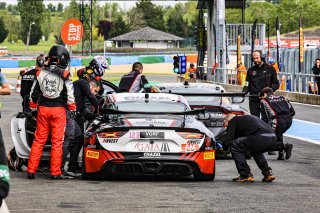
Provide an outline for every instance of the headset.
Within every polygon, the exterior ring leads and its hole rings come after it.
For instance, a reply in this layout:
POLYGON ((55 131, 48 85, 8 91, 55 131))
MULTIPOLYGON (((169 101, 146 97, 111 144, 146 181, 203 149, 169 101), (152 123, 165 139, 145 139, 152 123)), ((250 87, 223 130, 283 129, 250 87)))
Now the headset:
MULTIPOLYGON (((262 54, 264 53, 260 50, 254 50, 253 53, 256 52, 260 53, 260 55, 261 61, 265 62, 266 58, 265 54, 262 54)), ((251 56, 251 61, 254 62, 252 55, 251 56)))

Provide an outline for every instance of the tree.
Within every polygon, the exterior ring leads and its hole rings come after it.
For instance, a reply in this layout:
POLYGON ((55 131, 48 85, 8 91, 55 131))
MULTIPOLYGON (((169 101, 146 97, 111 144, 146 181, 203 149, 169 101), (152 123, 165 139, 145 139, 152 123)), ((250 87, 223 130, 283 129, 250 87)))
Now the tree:
POLYGON ((117 19, 112 22, 111 29, 109 35, 110 38, 115 37, 119 35, 125 34, 125 33, 129 32, 128 29, 127 25, 126 24, 120 15, 117 19))
POLYGON ((187 22, 186 24, 184 20, 183 19, 183 13, 184 15, 183 5, 179 3, 180 4, 175 5, 175 7, 170 10, 170 8, 168 14, 168 15, 166 23, 167 25, 167 31, 178 36, 183 37, 185 36, 187 22))
POLYGON ((0 17, 0 43, 2 43, 6 38, 8 34, 8 30, 6 28, 4 24, 3 19, 4 18, 0 17))
POLYGON ((141 29, 141 28, 146 26, 145 20, 143 18, 143 14, 139 13, 137 10, 137 8, 133 7, 132 9, 127 12, 127 16, 125 22, 126 20, 127 26, 129 31, 133 31, 136 30, 141 29))
POLYGON ((60 1, 57 6, 57 12, 63 12, 63 5, 60 1))
POLYGON ((98 29, 98 35, 102 35, 104 38, 104 40, 108 40, 109 38, 109 32, 111 28, 111 22, 106 20, 101 20, 100 22, 99 20, 98 29))
POLYGON ((43 34, 45 38, 46 42, 47 40, 48 42, 49 36, 52 30, 51 23, 51 14, 49 10, 48 8, 44 14, 43 20, 44 20, 41 24, 41 26, 43 30, 43 34))
POLYGON ((80 4, 75 1, 77 0, 72 0, 69 5, 70 6, 66 7, 63 13, 63 16, 65 20, 72 18, 75 18, 80 19, 80 12, 79 7, 80 9, 80 4))
POLYGON ((104 18, 106 18, 111 21, 115 20, 120 16, 124 16, 122 15, 126 13, 122 10, 121 9, 119 4, 117 3, 106 3, 103 8, 103 14, 104 18))
POLYGON ((5 10, 6 8, 6 3, 4 2, 0 2, 0 10, 5 10))
POLYGON ((9 4, 7 7, 8 8, 6 9, 14 15, 18 15, 19 13, 18 6, 17 5, 13 5, 9 4))
POLYGON ((136 3, 137 12, 142 14, 143 18, 144 21, 147 26, 163 31, 165 31, 165 26, 163 16, 164 18, 164 13, 163 8, 162 6, 158 6, 152 3, 151 0, 138 0, 140 1, 136 3))
POLYGON ((1 15, 3 15, 5 26, 6 24, 6 29, 8 29, 8 42, 10 42, 10 43, 18 41, 19 37, 20 25, 20 20, 18 16, 10 14, 10 13, 6 11, 1 15))
POLYGON ((20 38, 25 44, 27 43, 27 39, 29 32, 29 28, 31 29, 30 34, 30 38, 29 45, 33 45, 38 44, 42 36, 42 33, 41 24, 43 21, 43 12, 45 7, 43 3, 43 0, 32 1, 26 0, 18 0, 18 7, 20 15, 21 24, 20 31, 20 35, 19 33, 20 38))
POLYGON ((56 11, 56 7, 51 3, 50 2, 47 6, 47 9, 51 12, 55 12, 56 11))

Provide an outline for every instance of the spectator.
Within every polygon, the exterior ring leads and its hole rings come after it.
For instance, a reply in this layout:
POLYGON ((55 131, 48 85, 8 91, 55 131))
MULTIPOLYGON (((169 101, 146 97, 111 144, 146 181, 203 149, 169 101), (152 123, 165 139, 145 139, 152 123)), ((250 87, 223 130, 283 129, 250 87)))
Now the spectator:
POLYGON ((271 87, 275 92, 279 87, 279 80, 277 79, 277 75, 275 69, 271 66, 265 63, 265 58, 260 50, 255 50, 252 54, 252 61, 254 62, 254 66, 248 69, 246 79, 246 84, 243 88, 243 92, 248 93, 250 92, 249 103, 250 114, 256 116, 260 118, 260 100, 259 95, 262 89, 266 87, 271 87))
POLYGON ((66 48, 60 45, 56 45, 50 49, 48 59, 48 67, 44 69, 37 71, 35 80, 30 93, 30 108, 34 111, 38 109, 36 130, 34 135, 35 137, 32 145, 28 163, 28 179, 35 179, 35 173, 38 167, 43 148, 47 140, 49 134, 51 131, 51 140, 52 144, 51 155, 51 169, 51 179, 65 179, 65 176, 61 174, 62 148, 66 122, 66 106, 75 116, 76 105, 74 100, 73 87, 69 72, 65 70, 70 61, 70 56, 66 48))
POLYGON ((4 74, 1 71, 1 67, 0 70, 0 84, 1 88, 0 91, 0 95, 9 95, 11 94, 11 90, 9 84, 8 84, 4 74))
POLYGON ((270 126, 260 119, 255 116, 250 115, 238 116, 232 114, 228 114, 225 119, 224 124, 227 128, 226 136, 223 142, 223 146, 227 146, 231 145, 231 153, 236 165, 236 167, 240 175, 239 177, 233 179, 233 181, 240 182, 251 182, 255 180, 248 165, 245 157, 251 155, 262 172, 263 176, 262 182, 272 182, 275 178, 270 167, 268 165, 267 161, 264 156, 263 152, 274 149, 277 140, 276 136, 270 126))
POLYGON ((289 159, 291 155, 293 145, 288 143, 284 145, 283 140, 283 134, 291 127, 292 123, 292 118, 295 114, 295 111, 290 103, 286 98, 282 96, 278 96, 274 95, 272 89, 268 87, 261 90, 260 97, 262 98, 261 103, 261 110, 262 120, 269 124, 275 132, 276 136, 277 136, 278 146, 279 151, 278 160, 284 160, 284 150, 286 154, 285 159, 289 159))
MULTIPOLYGON (((315 60, 315 64, 313 68, 312 69, 314 75, 319 75, 320 73, 320 58, 318 58, 315 60)), ((315 89, 315 93, 319 95, 320 83, 320 76, 316 76, 315 78, 315 82, 316 86, 313 86, 317 89, 315 89)))
POLYGON ((143 70, 143 65, 139 62, 135 62, 132 67, 132 71, 130 73, 126 74, 122 77, 120 81, 118 91, 116 92, 139 92, 142 88, 147 92, 151 92, 151 87, 148 82, 148 81, 144 75, 142 74, 143 70))

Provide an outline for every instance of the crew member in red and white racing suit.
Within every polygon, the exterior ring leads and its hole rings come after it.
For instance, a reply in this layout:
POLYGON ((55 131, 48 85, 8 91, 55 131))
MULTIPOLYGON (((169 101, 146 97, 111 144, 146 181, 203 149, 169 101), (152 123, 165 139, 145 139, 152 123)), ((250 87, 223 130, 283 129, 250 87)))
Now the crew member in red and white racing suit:
POLYGON ((66 107, 68 107, 71 112, 75 113, 76 107, 73 91, 73 84, 70 78, 70 73, 65 70, 70 60, 70 56, 66 48, 60 45, 56 45, 50 49, 48 57, 48 67, 42 70, 39 70, 36 74, 36 80, 34 83, 30 93, 30 107, 34 112, 38 107, 37 123, 35 137, 31 149, 28 165, 28 179, 35 179, 35 173, 38 167, 43 148, 47 140, 50 131, 52 136, 51 139, 52 144, 51 155, 51 166, 50 170, 52 179, 62 179, 61 170, 62 152, 62 148, 65 130, 66 120, 66 107))

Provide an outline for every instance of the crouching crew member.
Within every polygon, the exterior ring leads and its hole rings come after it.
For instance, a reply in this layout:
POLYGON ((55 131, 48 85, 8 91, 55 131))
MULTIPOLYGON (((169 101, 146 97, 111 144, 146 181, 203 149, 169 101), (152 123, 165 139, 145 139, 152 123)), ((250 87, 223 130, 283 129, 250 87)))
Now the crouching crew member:
POLYGON ((35 137, 31 149, 28 165, 28 179, 35 179, 35 173, 38 167, 44 144, 46 143, 49 133, 51 132, 52 149, 51 150, 51 166, 50 170, 51 174, 51 179, 62 179, 65 177, 61 173, 62 149, 66 123, 66 106, 74 115, 76 110, 76 106, 74 98, 73 84, 70 78, 70 73, 64 69, 66 69, 70 60, 70 55, 66 48, 60 45, 56 45, 50 49, 48 57, 48 67, 44 69, 40 70, 36 73, 36 80, 32 87, 30 95, 30 102, 29 104, 32 111, 38 110, 36 131, 35 132, 35 137))
POLYGON ((268 165, 267 161, 263 153, 269 150, 271 150, 276 146, 277 138, 270 126, 256 116, 248 115, 240 116, 236 116, 233 114, 228 114, 223 125, 227 126, 227 131, 225 139, 223 141, 223 145, 227 146, 231 145, 231 152, 232 156, 235 161, 236 167, 240 175, 239 177, 233 179, 233 181, 242 182, 251 182, 255 180, 252 174, 249 166, 246 160, 246 156, 251 155, 254 159, 257 165, 261 169, 263 176, 262 182, 271 182, 276 178, 273 176, 272 169, 268 165))
POLYGON ((272 88, 267 87, 261 90, 260 97, 262 98, 261 103, 261 110, 262 120, 269 124, 275 132, 277 139, 278 143, 277 148, 279 151, 278 160, 284 160, 284 158, 288 159, 291 157, 291 153, 292 151, 293 145, 288 143, 284 144, 283 141, 283 134, 291 127, 292 123, 292 118, 295 114, 295 110, 290 103, 286 97, 273 95, 273 91, 272 88), (286 156, 284 157, 284 152, 285 150, 286 156))

